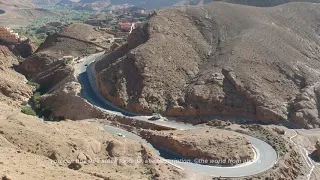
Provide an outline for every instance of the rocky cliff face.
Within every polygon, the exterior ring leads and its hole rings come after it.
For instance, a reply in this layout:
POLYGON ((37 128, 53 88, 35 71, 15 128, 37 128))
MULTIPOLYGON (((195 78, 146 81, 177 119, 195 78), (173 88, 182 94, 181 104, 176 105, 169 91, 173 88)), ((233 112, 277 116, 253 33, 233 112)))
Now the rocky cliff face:
POLYGON ((26 101, 32 96, 34 88, 26 84, 27 83, 27 79, 22 75, 14 71, 14 66, 18 65, 19 63, 16 56, 10 51, 8 47, 4 46, 0 46, 0 100, 1 102, 15 107, 19 106, 25 101, 26 101))
MULTIPOLYGON (((249 7, 223 3, 212 3, 202 7, 176 8, 158 11, 149 21, 144 32, 133 39, 144 39, 138 43, 128 43, 126 50, 106 57, 97 68, 99 75, 98 82, 100 90, 107 98, 120 107, 139 113, 147 113, 158 111, 170 116, 221 115, 225 114, 250 117, 258 120, 283 121, 290 119, 292 114, 299 114, 296 116, 306 120, 294 120, 303 127, 318 127, 320 123, 316 108, 314 113, 299 113, 301 108, 292 108, 297 97, 303 89, 313 86, 318 82, 320 64, 317 60, 320 54, 319 27, 317 26, 320 22, 316 17, 320 15, 320 5, 305 3, 293 3, 270 8, 263 8, 249 7)), ((318 105, 317 101, 312 103, 318 105)))
POLYGON ((64 119, 81 120, 91 118, 104 118, 106 117, 100 109, 96 108, 91 104, 87 101, 81 98, 81 86, 76 77, 71 75, 62 81, 57 84, 56 87, 52 88, 51 90, 41 97, 41 105, 50 111, 52 116, 58 119, 64 119))
POLYGON ((36 50, 36 48, 34 44, 32 44, 32 42, 28 39, 26 40, 16 45, 15 45, 14 49, 22 58, 26 58, 32 55, 36 50))

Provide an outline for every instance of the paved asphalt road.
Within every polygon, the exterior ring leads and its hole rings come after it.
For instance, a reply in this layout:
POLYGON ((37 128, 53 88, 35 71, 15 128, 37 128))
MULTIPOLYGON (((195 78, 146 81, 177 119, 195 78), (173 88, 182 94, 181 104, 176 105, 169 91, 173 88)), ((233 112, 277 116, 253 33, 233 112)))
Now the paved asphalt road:
POLYGON ((195 163, 194 164, 194 160, 190 160, 186 162, 187 159, 182 158, 168 151, 158 147, 153 146, 145 140, 139 136, 130 132, 125 131, 111 126, 104 126, 104 130, 115 135, 119 133, 125 135, 125 138, 135 140, 139 142, 147 144, 151 147, 155 149, 160 156, 177 166, 187 170, 189 169, 196 172, 200 174, 208 175, 216 177, 240 177, 258 174, 263 172, 273 167, 277 160, 277 154, 273 148, 268 144, 258 139, 248 136, 247 135, 247 139, 251 142, 254 147, 256 151, 256 159, 240 165, 232 167, 222 167, 203 165, 195 163))
MULTIPOLYGON (((242 164, 237 166, 231 167, 224 167, 210 166, 193 163, 174 161, 172 160, 181 160, 179 157, 168 151, 151 145, 145 140, 138 136, 132 133, 113 127, 109 126, 105 126, 105 131, 115 134, 120 133, 126 136, 125 138, 131 139, 147 144, 155 149, 161 157, 186 170, 190 169, 200 174, 204 174, 213 176, 218 177, 241 177, 245 176, 254 175, 265 171, 273 167, 276 162, 278 157, 276 151, 268 144, 258 139, 253 137, 247 136, 247 138, 252 144, 256 152, 256 157, 254 161, 242 164)), ((82 86, 82 96, 88 100, 91 103, 105 110, 110 113, 124 116, 120 109, 116 109, 108 105, 101 100, 96 94, 92 88, 88 78, 86 70, 88 64, 92 62, 104 53, 99 53, 87 57, 82 60, 82 62, 77 65, 79 70, 79 81, 82 86)), ((145 116, 135 116, 131 118, 144 121, 152 122, 156 124, 167 126, 178 129, 191 129, 198 128, 189 124, 185 124, 181 123, 166 121, 148 121, 149 117, 145 116)))

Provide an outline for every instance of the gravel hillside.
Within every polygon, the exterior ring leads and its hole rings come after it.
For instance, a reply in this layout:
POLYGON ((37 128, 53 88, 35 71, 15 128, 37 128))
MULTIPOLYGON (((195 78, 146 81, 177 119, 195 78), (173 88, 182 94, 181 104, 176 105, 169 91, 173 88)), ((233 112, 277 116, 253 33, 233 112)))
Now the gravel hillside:
POLYGON ((128 110, 140 113, 148 113, 159 111, 170 116, 221 115, 230 115, 243 116, 266 121, 286 121, 291 120, 303 127, 318 127, 320 123, 318 115, 318 99, 320 92, 318 86, 320 64, 318 58, 320 53, 319 26, 320 5, 309 3, 291 3, 270 8, 250 7, 225 3, 215 2, 201 7, 179 8, 174 8, 157 11, 144 28, 139 28, 129 37, 128 44, 107 56, 95 66, 99 74, 98 82, 100 90, 105 96, 115 104, 128 110))

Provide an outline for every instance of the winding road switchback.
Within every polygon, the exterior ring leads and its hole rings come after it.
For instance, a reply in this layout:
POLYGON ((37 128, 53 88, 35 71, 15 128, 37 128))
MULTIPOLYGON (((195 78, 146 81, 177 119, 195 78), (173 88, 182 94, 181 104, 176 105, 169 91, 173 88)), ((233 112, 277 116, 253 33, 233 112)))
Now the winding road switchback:
MULTIPOLYGON (((139 136, 130 132, 110 126, 105 126, 105 131, 114 134, 120 133, 126 136, 126 138, 138 141, 147 144, 155 150, 163 159, 165 161, 171 164, 186 170, 191 170, 198 173, 218 177, 241 177, 255 175, 263 172, 273 167, 277 161, 278 156, 275 150, 267 143, 251 136, 245 136, 253 145, 256 155, 254 160, 234 167, 223 167, 203 165, 195 163, 183 162, 185 161, 179 161, 179 157, 169 151, 160 148, 154 147, 145 140, 139 136)), ((82 86, 82 97, 87 99, 92 104, 99 108, 104 110, 109 113, 124 117, 129 115, 132 118, 136 120, 143 121, 177 129, 185 129, 183 130, 199 128, 190 124, 187 124, 170 121, 165 121, 161 120, 157 121, 149 121, 150 116, 139 116, 117 107, 103 97, 98 90, 96 86, 95 78, 91 76, 96 72, 91 72, 92 68, 93 63, 96 59, 100 60, 104 53, 101 53, 91 55, 82 59, 80 63, 77 65, 79 73, 79 81, 82 86)))

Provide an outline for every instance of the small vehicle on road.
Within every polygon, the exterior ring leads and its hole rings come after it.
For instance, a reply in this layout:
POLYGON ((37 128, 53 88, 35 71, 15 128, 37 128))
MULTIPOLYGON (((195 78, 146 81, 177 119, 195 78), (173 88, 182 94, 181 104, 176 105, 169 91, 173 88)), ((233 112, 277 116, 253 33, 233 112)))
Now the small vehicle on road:
POLYGON ((121 137, 126 138, 124 137, 126 136, 121 133, 117 133, 118 136, 121 137))
POLYGON ((153 113, 152 117, 148 119, 151 120, 160 120, 162 118, 161 114, 157 113, 153 113))

